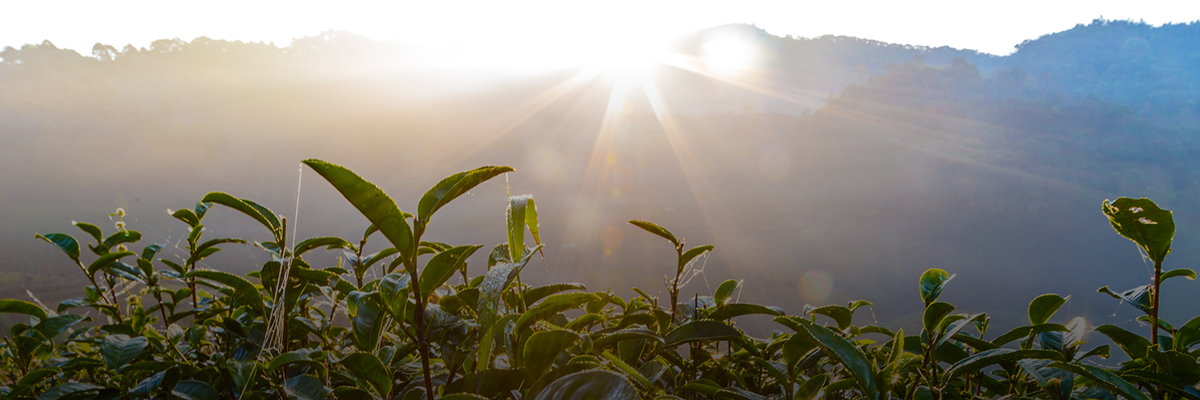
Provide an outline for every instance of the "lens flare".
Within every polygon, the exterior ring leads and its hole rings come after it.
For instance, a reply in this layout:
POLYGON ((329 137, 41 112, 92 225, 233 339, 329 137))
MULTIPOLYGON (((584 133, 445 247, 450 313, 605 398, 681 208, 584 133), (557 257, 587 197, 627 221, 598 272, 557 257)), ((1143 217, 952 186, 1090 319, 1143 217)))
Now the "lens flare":
POLYGON ((833 278, 829 273, 819 270, 808 270, 801 278, 799 284, 799 290, 806 300, 812 302, 820 302, 825 300, 832 292, 834 282, 833 278))

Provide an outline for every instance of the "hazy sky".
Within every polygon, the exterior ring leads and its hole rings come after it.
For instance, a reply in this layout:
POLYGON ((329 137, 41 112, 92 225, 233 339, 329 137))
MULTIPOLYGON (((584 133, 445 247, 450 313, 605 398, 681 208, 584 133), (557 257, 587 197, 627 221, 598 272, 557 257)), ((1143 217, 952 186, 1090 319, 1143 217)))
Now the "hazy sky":
POLYGON ((94 43, 147 46, 152 40, 177 37, 189 41, 200 35, 216 39, 271 42, 286 46, 292 38, 315 34, 328 29, 346 30, 377 39, 394 39, 426 46, 480 49, 517 54, 554 54, 566 46, 616 48, 642 46, 698 29, 726 23, 752 23, 776 35, 811 37, 827 34, 847 35, 896 43, 969 48, 996 54, 1010 54, 1015 44, 1098 18, 1142 20, 1154 24, 1200 20, 1200 1, 1122 0, 1057 1, 1053 0, 965 1, 703 1, 606 0, 602 1, 329 1, 134 1, 25 0, 0 2, 5 18, 0 27, 0 47, 47 41, 88 54, 94 43))

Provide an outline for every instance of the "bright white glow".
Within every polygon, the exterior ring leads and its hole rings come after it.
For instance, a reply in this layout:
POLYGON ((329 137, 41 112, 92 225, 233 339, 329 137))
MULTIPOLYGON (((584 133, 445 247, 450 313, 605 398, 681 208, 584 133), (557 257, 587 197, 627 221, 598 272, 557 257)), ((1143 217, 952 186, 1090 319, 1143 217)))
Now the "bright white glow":
POLYGON ((653 71, 663 60, 666 53, 663 45, 657 41, 644 41, 640 42, 629 41, 608 43, 593 49, 592 58, 586 64, 604 74, 618 83, 631 84, 640 84, 649 80, 653 71))
POLYGON ((724 75, 735 75, 745 71, 758 59, 757 49, 753 43, 743 38, 735 36, 720 36, 708 40, 703 46, 702 51, 703 59, 707 67, 713 72, 724 75))

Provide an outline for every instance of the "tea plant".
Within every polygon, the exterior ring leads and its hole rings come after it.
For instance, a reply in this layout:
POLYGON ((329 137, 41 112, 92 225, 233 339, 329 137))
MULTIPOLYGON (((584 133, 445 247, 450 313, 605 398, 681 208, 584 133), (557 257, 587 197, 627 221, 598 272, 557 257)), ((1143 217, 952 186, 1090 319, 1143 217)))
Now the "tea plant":
POLYGON ((52 310, 20 299, 0 300, 0 312, 28 315, 28 321, 14 325, 0 346, 0 395, 5 399, 121 399, 130 398, 241 399, 280 398, 311 399, 896 399, 1200 399, 1196 343, 1200 341, 1200 317, 1177 328, 1158 317, 1160 282, 1173 277, 1196 277, 1190 270, 1161 271, 1174 231, 1171 214, 1147 200, 1118 199, 1104 208, 1117 232, 1134 241, 1156 265, 1152 283, 1120 293, 1100 289, 1146 312, 1154 341, 1110 324, 1093 328, 1114 341, 1131 359, 1114 370, 1090 361, 1110 356, 1108 345, 1083 351, 1088 327, 1080 317, 1065 325, 1049 322, 1069 298, 1047 293, 1028 304, 1029 324, 987 340, 989 316, 963 313, 940 297, 954 275, 936 268, 924 272, 917 283, 924 310, 920 332, 912 336, 877 325, 854 325, 853 316, 870 302, 805 307, 799 314, 787 315, 781 308, 736 301, 737 280, 724 281, 713 294, 680 297, 711 244, 687 249, 685 241, 659 225, 635 219, 629 223, 671 242, 677 263, 664 271, 669 299, 660 299, 634 287, 638 296, 626 299, 611 292, 588 291, 582 283, 559 283, 536 287, 521 282, 521 271, 542 249, 536 205, 531 195, 508 197, 506 237, 488 253, 486 273, 469 277, 467 262, 482 246, 423 241, 435 213, 472 188, 512 168, 483 167, 443 178, 418 201, 415 214, 403 212, 386 192, 348 169, 316 159, 303 161, 337 190, 370 222, 361 238, 288 238, 288 220, 254 201, 219 192, 206 194, 193 207, 168 213, 189 227, 182 263, 158 257, 162 245, 145 245, 140 253, 129 250, 142 236, 124 225, 124 211, 117 211, 116 231, 107 235, 96 225, 74 223, 93 240, 86 257, 74 236, 60 233, 36 235, 63 251, 90 281, 82 297, 64 301, 52 310), (236 238, 205 238, 204 217, 216 206, 240 212, 268 229, 269 239, 260 243, 236 238), (257 271, 242 276, 205 268, 202 261, 227 246, 254 245, 271 256, 257 271), (752 337, 736 327, 737 316, 770 315, 780 329, 765 338, 752 337), (337 252, 340 261, 336 267, 315 268, 304 256, 318 250, 337 252), (368 241, 381 235, 388 248, 364 255, 368 241))

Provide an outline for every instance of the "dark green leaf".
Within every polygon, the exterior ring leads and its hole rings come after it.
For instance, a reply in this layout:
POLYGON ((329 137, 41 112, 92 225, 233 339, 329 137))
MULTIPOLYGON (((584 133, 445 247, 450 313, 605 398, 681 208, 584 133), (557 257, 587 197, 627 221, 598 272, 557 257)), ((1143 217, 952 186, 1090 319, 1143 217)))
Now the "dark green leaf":
POLYGON ((1028 314, 1031 325, 1039 325, 1047 322, 1058 309, 1070 299, 1070 295, 1065 298, 1055 294, 1044 294, 1032 300, 1028 308, 1028 314))
POLYGON ((402 212, 391 197, 376 185, 362 178, 345 167, 314 159, 302 161, 325 178, 331 184, 382 233, 403 256, 408 257, 414 250, 413 235, 410 227, 402 212))
POLYGON ((392 382, 389 371, 375 355, 368 353, 356 353, 348 355, 338 362, 343 365, 351 375, 366 382, 382 397, 387 397, 392 388, 392 382))
POLYGON ((738 341, 742 339, 742 333, 733 327, 717 321, 707 321, 703 320, 690 322, 676 328, 667 334, 664 339, 667 347, 672 347, 688 343, 700 341, 724 341, 729 340, 738 341))
POLYGON ((772 306, 764 306, 756 304, 742 303, 734 303, 720 306, 712 310, 708 317, 714 320, 721 321, 740 316, 755 314, 776 316, 780 316, 785 314, 781 308, 772 306))
POLYGON ((677 270, 682 271, 695 259, 701 255, 711 251, 714 249, 714 245, 704 245, 702 246, 698 246, 683 253, 678 260, 677 270))
POLYGON ((853 313, 849 308, 837 305, 827 305, 825 306, 817 307, 810 309, 806 306, 806 313, 811 313, 823 315, 833 319, 837 325, 839 330, 849 327, 852 321, 853 313))
POLYGON ((245 279, 239 276, 222 271, 208 270, 195 270, 185 275, 185 277, 190 277, 206 279, 221 283, 234 289, 235 292, 234 301, 252 307, 257 307, 261 306, 261 295, 255 286, 245 279))
POLYGON ((11 299, 0 299, 0 313, 16 313, 35 316, 41 319, 47 318, 46 312, 39 306, 33 303, 21 300, 11 299))
POLYGON ((931 335, 938 333, 936 328, 940 326, 942 320, 952 313, 955 309, 954 305, 944 302, 934 302, 927 305, 923 315, 923 327, 926 332, 931 335))
POLYGON ((565 376, 555 381, 541 391, 534 400, 633 400, 638 399, 638 393, 636 387, 625 378, 619 374, 609 371, 597 369, 579 372, 565 376))
POLYGON ((466 193, 478 185, 494 177, 507 172, 512 172, 513 168, 505 166, 486 166, 454 174, 442 180, 423 195, 418 204, 418 217, 424 223, 428 223, 433 214, 442 207, 461 195, 466 193))
POLYGON ((128 250, 123 252, 109 253, 101 256, 91 263, 87 268, 87 273, 90 275, 94 275, 97 270, 108 266, 115 261, 128 256, 134 256, 137 254, 128 250))
POLYGON ((1135 199, 1122 197, 1115 200, 1110 204, 1108 200, 1104 200, 1102 211, 1109 219, 1111 225, 1118 233, 1134 242, 1153 260, 1160 262, 1170 253, 1171 244, 1175 231, 1175 227, 1171 211, 1159 208, 1153 201, 1146 198, 1135 199))
POLYGON ((280 237, 282 232, 282 228, 277 216, 272 212, 247 199, 238 198, 223 192, 210 192, 201 199, 201 203, 213 203, 226 206, 242 213, 250 217, 269 229, 275 239, 280 237))
POLYGON ((294 364, 298 364, 312 368, 317 371, 322 378, 326 376, 326 369, 324 364, 315 360, 311 359, 308 355, 303 352, 291 352, 278 355, 271 360, 267 367, 268 372, 273 373, 279 368, 294 364))
POLYGON ((1041 333, 1054 331, 1065 332, 1069 330, 1061 324, 1049 323, 1032 326, 1026 326, 1015 328, 990 341, 993 345, 1002 346, 1013 341, 1041 333))
POLYGON ((1200 341, 1200 316, 1199 316, 1192 319, 1180 327, 1173 336, 1173 349, 1186 352, 1194 344, 1198 341, 1200 341))
POLYGON ((869 399, 880 399, 880 394, 877 388, 876 379, 877 373, 872 362, 851 342, 829 329, 802 318, 784 316, 786 317, 777 317, 773 320, 793 328, 800 328, 796 333, 808 336, 815 341, 825 354, 843 365, 853 378, 864 395, 869 399))
POLYGON ((186 223, 190 226, 194 227, 200 224, 200 217, 196 213, 191 210, 183 209, 175 211, 168 209, 168 214, 177 219, 186 223))
POLYGON ((646 231, 659 236, 671 242, 676 247, 680 246, 679 240, 668 230, 658 225, 648 221, 638 220, 629 220, 628 222, 646 231))
POLYGON ((53 244, 66 254, 73 261, 79 262, 80 252, 80 245, 72 236, 65 234, 57 233, 45 234, 47 235, 36 234, 35 238, 41 239, 53 244))
POLYGON ((98 244, 103 242, 103 234, 100 228, 93 224, 83 223, 72 221, 72 225, 76 226, 93 237, 98 244))
POLYGON ((288 379, 284 385, 284 389, 290 398, 301 400, 323 400, 328 397, 330 390, 324 386, 321 380, 315 377, 307 375, 300 375, 288 379))
POLYGON ((1190 280, 1195 280, 1197 276, 1193 270, 1184 268, 1185 269, 1177 269, 1168 271, 1163 273, 1160 277, 1160 281, 1164 281, 1170 278, 1177 277, 1184 277, 1190 280))
POLYGON ((1122 349, 1125 354, 1134 359, 1145 357, 1150 347, 1150 342, 1146 338, 1128 331, 1122 328, 1108 324, 1095 327, 1095 331, 1099 332, 1107 336, 1122 349))
POLYGON ((339 237, 317 237, 313 238, 307 239, 295 245, 294 256, 298 257, 306 252, 317 248, 324 247, 327 249, 333 249, 337 248, 354 250, 356 248, 351 243, 339 237))
POLYGON ((77 398, 83 395, 92 393, 103 389, 103 387, 88 383, 70 382, 53 387, 47 390, 38 397, 37 400, 54 400, 70 398, 77 398))
POLYGON ((579 307, 585 304, 600 299, 595 294, 587 293, 567 293, 549 296, 541 302, 533 306, 520 316, 513 331, 517 333, 522 332, 531 325, 536 322, 560 313, 567 310, 579 307))
POLYGON ((929 305, 937 299, 945 286, 954 276, 943 270, 938 268, 930 268, 924 272, 920 278, 920 294, 924 304, 929 305))
POLYGON ((525 343, 521 359, 524 364, 527 379, 531 382, 535 382, 540 378, 547 368, 551 366, 561 352, 567 349, 579 340, 579 336, 573 332, 565 331, 546 331, 533 333, 525 343))
POLYGON ((1150 398, 1139 390, 1134 386, 1118 376, 1110 372, 1100 368, 1077 363, 1053 362, 1047 367, 1059 369, 1087 377, 1104 388, 1124 397, 1131 400, 1150 400, 1150 398))
POLYGON ((574 290, 586 290, 586 286, 580 283, 558 283, 531 289, 525 292, 524 297, 527 308, 528 307, 547 296, 565 291, 574 290))
POLYGON ((713 299, 719 307, 731 301, 730 297, 735 290, 742 285, 742 281, 738 281, 730 279, 725 281, 720 284, 714 293, 713 299))
POLYGON ((421 272, 419 278, 419 285, 421 294, 427 298, 431 294, 434 289, 438 288, 457 273, 469 257, 482 246, 480 245, 469 245, 456 247, 443 251, 434 256, 429 261, 421 272))
POLYGON ((82 315, 65 314, 59 316, 46 318, 37 324, 34 329, 41 333, 48 338, 52 338, 65 331, 71 327, 88 318, 82 315))
POLYGON ((352 319, 352 327, 354 343, 361 351, 374 351, 380 337, 386 315, 379 305, 380 296, 377 292, 355 299, 351 298, 346 301, 356 300, 355 314, 352 319))
POLYGON ((818 374, 803 383, 796 392, 795 400, 815 400, 821 398, 820 395, 825 386, 828 381, 828 375, 824 374, 818 374))
POLYGON ((526 210, 528 205, 532 199, 531 195, 509 196, 509 203, 506 211, 508 242, 510 253, 510 258, 514 260, 523 258, 525 249, 524 242, 524 235, 527 224, 526 210))
POLYGON ((636 339, 651 340, 662 344, 665 340, 660 337, 653 331, 643 328, 628 328, 601 335, 593 341, 593 346, 597 349, 602 349, 625 340, 632 340, 636 339))
POLYGON ((1102 287, 1096 291, 1099 293, 1104 293, 1108 294, 1114 298, 1127 302, 1132 306, 1148 314, 1151 313, 1150 294, 1150 285, 1143 285, 1118 293, 1114 292, 1106 286, 1102 287))
POLYGON ((104 246, 111 249, 120 244, 137 242, 141 239, 142 235, 140 232, 127 230, 122 230, 111 235, 102 242, 104 246))
POLYGON ((101 355, 109 369, 116 370, 131 362, 139 356, 147 346, 149 341, 144 337, 129 338, 129 336, 120 334, 106 336, 101 347, 101 355))
POLYGON ((999 363, 1031 359, 1039 359, 1063 361, 1064 357, 1059 352, 1048 350, 1017 350, 1005 348, 998 348, 977 353, 953 364, 945 372, 947 382, 964 374, 976 372, 985 367, 999 363))

